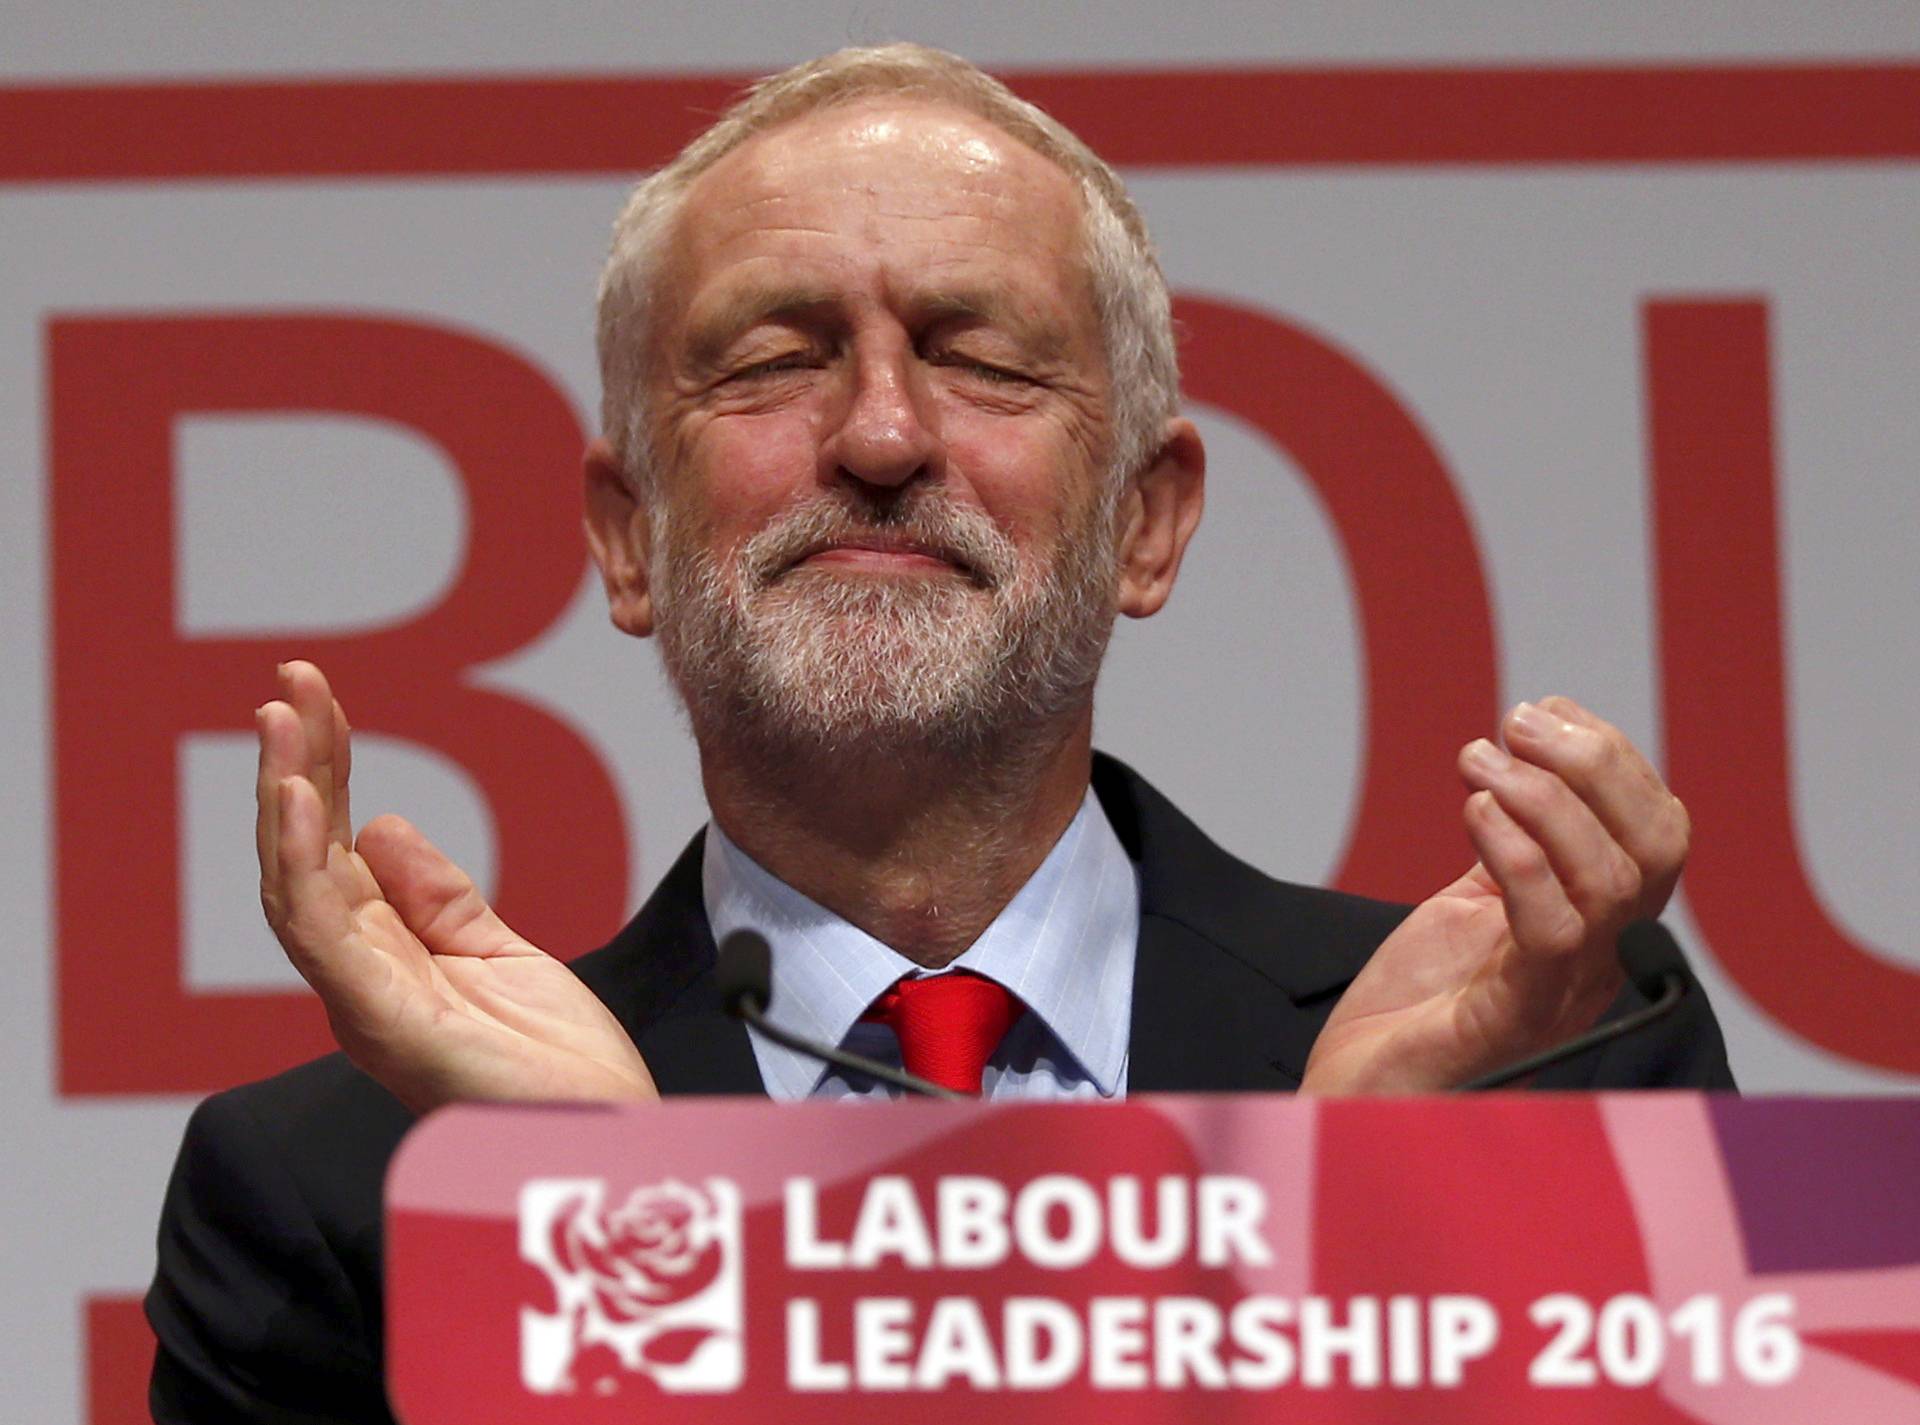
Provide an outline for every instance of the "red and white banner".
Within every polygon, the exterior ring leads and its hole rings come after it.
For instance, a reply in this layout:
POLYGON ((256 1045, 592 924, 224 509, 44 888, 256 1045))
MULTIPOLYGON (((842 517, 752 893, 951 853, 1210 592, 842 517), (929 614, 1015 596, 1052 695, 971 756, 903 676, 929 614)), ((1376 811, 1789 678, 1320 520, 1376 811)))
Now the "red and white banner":
POLYGON ((630 1110, 452 1109, 414 1130, 387 1182, 389 1396, 406 1425, 568 1425, 620 1421, 1004 1422, 1224 1420, 1483 1422, 1488 1419, 1781 1425, 1813 1419, 1888 1422, 1920 1418, 1920 1227, 1910 1187, 1920 1172, 1920 1104, 1894 1100, 1721 1101, 1673 1095, 1314 1102, 1267 1097, 1142 1099, 1119 1107, 801 1106, 701 1101, 630 1110))
POLYGON ((1212 453, 1208 515, 1168 612, 1118 635, 1099 701, 1098 741, 1151 777, 1231 849, 1279 875, 1413 898, 1465 867, 1452 755, 1513 700, 1564 690, 1606 713, 1653 753, 1695 813, 1698 850, 1671 915, 1715 1000, 1741 1081, 1752 1091, 1911 1092, 1920 1079, 1920 945, 1911 928, 1920 642, 1914 641, 1919 289, 1920 58, 1909 5, 1749 5, 1722 21, 1653 4, 1550 16, 1529 5, 1208 5, 786 7, 750 20, 709 7, 462 5, 454 22, 421 11, 127 3, 96 24, 78 6, 19 0, 0 25, 0 620, 0 897, 20 950, 0 1037, 6 1083, 0 1274, 44 1292, 33 1327, 0 1339, 0 1415, 101 1425, 138 1418, 148 1344, 138 1311, 164 1177, 193 1099, 329 1048, 322 1018, 258 921, 251 843, 251 714, 284 656, 323 660, 359 728, 356 810, 404 810, 479 877, 519 929, 566 954, 604 940, 704 817, 692 753, 650 651, 612 633, 578 538, 577 461, 597 400, 588 308, 610 221, 633 174, 673 152, 745 78, 853 40, 913 37, 967 52, 1058 113, 1126 171, 1178 290, 1188 391, 1212 453))

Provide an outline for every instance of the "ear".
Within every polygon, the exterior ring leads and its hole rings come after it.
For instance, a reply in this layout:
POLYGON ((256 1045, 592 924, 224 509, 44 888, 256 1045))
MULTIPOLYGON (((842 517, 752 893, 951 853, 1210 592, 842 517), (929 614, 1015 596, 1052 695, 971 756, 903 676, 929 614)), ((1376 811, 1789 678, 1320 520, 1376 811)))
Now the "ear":
POLYGON ((589 546, 603 579, 612 621, 620 630, 637 637, 649 636, 654 627, 649 578, 650 524, 645 506, 636 498, 610 445, 602 438, 590 443, 583 458, 585 494, 584 528, 589 546))
POLYGON ((1186 548, 1199 523, 1204 505, 1205 451, 1197 430, 1189 420, 1177 417, 1167 423, 1158 456, 1131 481, 1123 501, 1124 530, 1121 537, 1118 612, 1142 619, 1160 611, 1170 595, 1186 548))

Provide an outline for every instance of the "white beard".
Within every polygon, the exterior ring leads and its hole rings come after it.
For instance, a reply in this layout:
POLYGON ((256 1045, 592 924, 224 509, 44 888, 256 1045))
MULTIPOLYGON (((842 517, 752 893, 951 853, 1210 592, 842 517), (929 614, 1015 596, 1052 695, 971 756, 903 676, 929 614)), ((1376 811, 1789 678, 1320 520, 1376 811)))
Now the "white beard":
POLYGON ((682 538, 662 500, 655 506, 653 583, 662 657, 688 709, 697 737, 777 755, 863 750, 904 756, 919 750, 983 754, 1044 729, 1089 698, 1115 617, 1117 558, 1111 493, 1074 512, 1048 565, 1027 561, 986 515, 921 490, 884 505, 827 494, 789 511, 752 537, 725 567, 695 538, 682 538), (808 554, 840 540, 877 533, 939 552, 965 572, 894 577, 795 565, 808 554))

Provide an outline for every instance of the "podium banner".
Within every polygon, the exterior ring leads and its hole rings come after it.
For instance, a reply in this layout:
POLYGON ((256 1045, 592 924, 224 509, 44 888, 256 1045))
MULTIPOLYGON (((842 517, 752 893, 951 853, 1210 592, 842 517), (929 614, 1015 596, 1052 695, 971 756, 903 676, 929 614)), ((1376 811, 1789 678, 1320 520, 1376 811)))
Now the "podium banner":
POLYGON ((466 1106, 437 1113, 412 1132, 389 1173, 387 1219, 388 1391, 406 1425, 627 1421, 1022 1422, 1208 1420, 1705 1422, 1920 1421, 1920 1103, 1896 1100, 1749 1100, 1646 1094, 1384 1100, 1171 1096, 1107 1105, 799 1104, 709 1098, 634 1108, 466 1106))

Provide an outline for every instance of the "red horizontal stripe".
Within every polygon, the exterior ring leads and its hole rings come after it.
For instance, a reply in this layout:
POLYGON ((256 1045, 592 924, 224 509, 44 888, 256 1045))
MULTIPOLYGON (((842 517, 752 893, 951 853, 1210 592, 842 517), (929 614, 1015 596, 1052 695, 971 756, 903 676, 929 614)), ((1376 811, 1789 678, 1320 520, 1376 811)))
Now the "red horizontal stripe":
POLYGON ((0 90, 0 181, 605 173, 628 173, 659 165, 718 113, 738 90, 738 81, 714 77, 568 78, 380 79, 19 87, 0 90))
MULTIPOLYGON (((1116 164, 1141 166, 1683 163, 1901 159, 1920 157, 1920 64, 1854 64, 1573 68, 1291 69, 1032 72, 1010 76, 1016 88, 1049 108, 1116 164)), ((502 77, 15 86, 0 88, 0 182, 148 179, 631 173, 663 162, 738 91, 738 76, 502 77)))
POLYGON ((1700 162, 1920 157, 1920 64, 1810 66, 1283 70, 1176 73, 1037 75, 1017 86, 1072 127, 1109 160, 1130 165, 1369 165, 1700 162))

